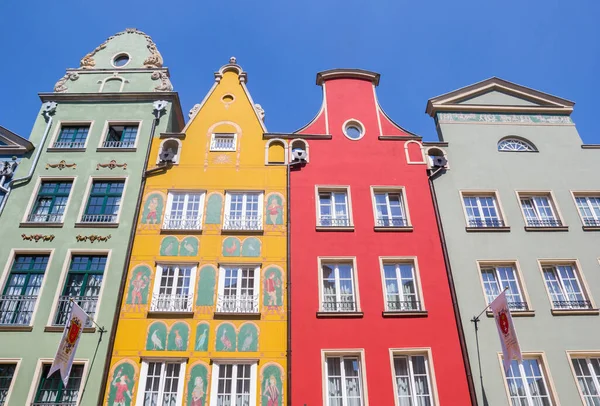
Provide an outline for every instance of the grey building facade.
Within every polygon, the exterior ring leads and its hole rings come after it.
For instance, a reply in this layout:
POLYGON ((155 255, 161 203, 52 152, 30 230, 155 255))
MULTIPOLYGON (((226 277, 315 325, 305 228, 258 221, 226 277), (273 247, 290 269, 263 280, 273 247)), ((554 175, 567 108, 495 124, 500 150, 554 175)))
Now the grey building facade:
POLYGON ((426 151, 432 162, 431 172, 445 238, 474 381, 480 405, 600 405, 600 322, 598 307, 600 296, 600 181, 596 163, 600 155, 597 145, 583 145, 572 118, 573 102, 496 78, 493 78, 428 100, 427 112, 435 120, 440 142, 426 143, 426 151), (479 378, 478 355, 473 319, 506 287, 508 300, 524 359, 522 364, 513 361, 506 375, 502 366, 500 340, 491 312, 483 312, 479 324, 479 350, 483 385, 479 378))

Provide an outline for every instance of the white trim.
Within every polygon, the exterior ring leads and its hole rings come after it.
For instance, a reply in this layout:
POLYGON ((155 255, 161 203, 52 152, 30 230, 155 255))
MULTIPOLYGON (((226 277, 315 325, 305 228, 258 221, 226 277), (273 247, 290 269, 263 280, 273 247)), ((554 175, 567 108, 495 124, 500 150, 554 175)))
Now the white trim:
POLYGON ((111 65, 115 68, 120 69, 124 68, 130 63, 132 59, 130 54, 127 52, 122 51, 113 55, 113 56, 111 59, 111 65), (127 56, 128 58, 128 60, 124 65, 120 66, 115 65, 115 60, 121 56, 127 56))
POLYGON ((103 93, 104 88, 107 82, 111 81, 115 81, 117 80, 121 82, 120 88, 118 92, 122 92, 124 87, 125 83, 129 83, 129 80, 121 76, 118 76, 117 72, 114 72, 112 76, 110 76, 98 81, 97 84, 100 84, 100 89, 99 87, 98 93, 103 93))
POLYGON ((57 140, 61 130, 63 126, 88 126, 88 131, 86 139, 84 144, 83 149, 87 148, 89 140, 91 136, 95 120, 59 120, 55 128, 52 136, 48 144, 47 149, 52 149, 55 151, 60 150, 64 150, 66 153, 74 148, 55 148, 54 145, 57 140))
POLYGON ((102 227, 102 223, 86 222, 82 222, 82 218, 84 214, 89 200, 92 187, 94 181, 107 181, 124 180, 123 190, 121 196, 121 200, 115 222, 109 224, 119 224, 121 214, 122 214, 128 182, 129 176, 126 175, 122 176, 89 176, 85 191, 83 200, 77 218, 76 222, 83 223, 93 228, 95 225, 99 225, 99 229, 102 227))
MULTIPOLYGON (((250 384, 250 392, 249 394, 250 402, 247 406, 257 406, 257 397, 259 396, 257 392, 257 362, 253 360, 233 360, 227 361, 222 360, 213 362, 211 374, 210 395, 210 406, 217 406, 218 395, 219 371, 221 365, 233 365, 232 374, 232 379, 235 383, 237 379, 234 380, 235 374, 238 365, 251 365, 250 384)), ((238 386, 232 383, 231 388, 234 389, 238 386)))
POLYGON ((138 143, 142 129, 143 120, 113 120, 107 119, 104 124, 100 139, 97 148, 102 149, 106 151, 117 150, 120 148, 137 149, 138 143), (103 147, 103 143, 104 143, 108 134, 109 127, 113 125, 121 125, 126 126, 132 124, 137 124, 138 127, 133 147, 121 147, 117 148, 103 147))
POLYGON ((428 348, 390 348, 389 352, 391 367, 391 373, 393 381, 394 400, 394 404, 398 406, 398 396, 394 360, 394 356, 406 356, 410 357, 415 356, 424 356, 425 358, 432 403, 432 406, 439 406, 440 404, 438 396, 437 386, 434 367, 433 357, 431 348, 427 347, 428 348))
POLYGON ((265 165, 284 165, 291 161, 291 150, 287 143, 284 139, 277 138, 273 138, 268 141, 265 145, 265 165), (269 155, 269 148, 272 143, 281 143, 284 150, 284 162, 282 163, 275 162, 271 163, 269 155), (288 156, 290 157, 288 160, 288 156))
MULTIPOLYGON (((406 227, 412 227, 412 226, 406 195, 406 190, 405 186, 375 186, 371 185, 370 188, 372 205, 372 209, 374 221, 374 224, 377 228, 377 211, 375 195, 379 193, 386 193, 386 201, 389 206, 389 194, 399 194, 401 202, 402 213, 406 221, 406 227)), ((391 213, 389 217, 391 220, 391 213)))
MULTIPOLYGON (((35 370, 33 378, 29 391, 26 403, 24 404, 28 405, 32 404, 35 398, 35 397, 41 376, 42 370, 44 365, 51 365, 55 359, 52 358, 39 358, 37 361, 35 370)), ((79 365, 83 364, 84 368, 82 372, 82 376, 80 386, 78 390, 78 397, 75 403, 77 405, 79 405, 82 399, 82 392, 83 386, 87 380, 87 376, 89 372, 89 360, 81 358, 75 358, 73 361, 73 365, 79 365)))
MULTIPOLYGON (((57 181, 72 180, 71 188, 65 206, 63 213, 63 221, 60 222, 60 224, 64 224, 73 195, 74 190, 76 185, 77 176, 62 176, 39 176, 36 180, 34 188, 34 192, 31 196, 27 205, 23 216, 21 222, 24 223, 28 223, 27 218, 30 215, 34 205, 37 200, 41 186, 44 181, 57 181)), ((44 223, 40 223, 40 227, 44 227, 44 223)))
MULTIPOLYGON (((321 227, 320 221, 321 217, 321 211, 319 195, 321 193, 337 193, 346 192, 346 205, 348 221, 348 224, 342 227, 354 227, 353 218, 352 203, 350 186, 339 186, 319 185, 315 185, 315 193, 316 215, 316 226, 321 227)), ((332 212, 331 216, 333 220, 335 218, 334 211, 334 201, 332 196, 332 212)), ((331 227, 333 228, 337 226, 332 225, 330 226, 322 226, 325 227, 331 227)))
POLYGON ((177 282, 183 278, 179 271, 181 267, 190 268, 189 289, 188 294, 191 298, 187 300, 191 301, 193 312, 193 303, 196 291, 196 275, 198 271, 198 262, 163 262, 165 261, 156 263, 156 269, 154 279, 154 284, 152 288, 152 296, 149 305, 149 310, 166 314, 169 313, 186 312, 189 310, 183 309, 174 309, 170 310, 160 309, 152 309, 153 296, 158 295, 161 287, 164 268, 170 267, 175 268, 177 271, 173 277, 172 285, 164 288, 169 288, 170 292, 169 295, 175 295, 175 291, 177 288, 177 282))
POLYGON ((0 358, 0 363, 5 365, 10 364, 15 364, 15 369, 8 389, 4 401, 4 405, 10 405, 10 397, 14 388, 16 380, 18 379, 18 375, 22 360, 22 358, 0 358))
POLYGON ((360 406, 369 406, 369 402, 367 380, 367 372, 365 356, 365 349, 321 349, 322 386, 323 406, 329 406, 328 383, 327 358, 330 357, 353 357, 358 358, 359 366, 359 378, 361 385, 361 393, 362 397, 360 406))
POLYGON ((366 129, 363 123, 357 119, 353 118, 351 118, 347 120, 342 124, 342 132, 346 138, 347 138, 352 141, 357 141, 363 138, 366 134, 366 129), (352 138, 347 134, 346 129, 350 127, 356 127, 360 130, 361 134, 358 138, 352 138))
POLYGON ((427 161, 424 153, 424 149, 422 144, 420 141, 414 140, 409 140, 404 143, 405 158, 406 157, 407 164, 427 164, 427 161), (421 160, 419 161, 412 161, 411 159, 408 145, 413 144, 413 143, 418 145, 421 153, 421 160))
MULTIPOLYGON (((384 300, 383 307, 386 311, 393 311, 396 309, 389 309, 387 301, 387 288, 385 284, 385 276, 384 265, 389 264, 395 265, 402 264, 408 264, 412 265, 413 277, 413 282, 415 285, 415 291, 416 297, 421 309, 409 310, 406 311, 426 311, 427 309, 425 303, 420 276, 420 271, 418 263, 418 256, 379 256, 379 262, 380 272, 382 284, 383 302, 384 300)), ((400 289, 399 278, 398 280, 399 273, 396 272, 396 280, 400 289)))
POLYGON ((289 141, 288 151, 289 153, 288 162, 292 162, 293 160, 293 155, 292 155, 294 143, 298 142, 302 142, 304 145, 304 149, 306 152, 307 157, 306 158, 306 162, 309 162, 310 160, 309 145, 307 141, 301 138, 296 138, 289 141))
POLYGON ((379 105, 376 92, 376 87, 375 83, 372 83, 372 88, 376 113, 377 120, 379 132, 379 136, 383 135, 381 120, 379 112, 379 105))
MULTIPOLYGON (((319 299, 319 304, 318 309, 322 312, 326 311, 323 306, 324 302, 323 270, 324 265, 335 263, 336 264, 350 264, 352 271, 352 275, 353 295, 355 307, 354 310, 350 310, 345 312, 355 312, 360 313, 361 311, 360 298, 356 257, 332 256, 325 257, 321 255, 318 259, 318 277, 319 299)), ((336 299, 339 292, 336 291, 336 299)), ((335 313, 338 311, 333 311, 330 313, 335 313)), ((345 311, 339 311, 343 313, 345 311)))
POLYGON ((144 357, 141 361, 140 375, 136 399, 136 404, 140 405, 144 404, 144 398, 148 369, 148 365, 150 362, 162 364, 161 369, 159 392, 159 400, 164 388, 165 370, 165 363, 176 363, 180 364, 180 369, 178 379, 177 395, 176 404, 181 405, 183 404, 184 396, 184 384, 186 373, 187 361, 183 359, 173 358, 148 358, 144 357))
POLYGON ((160 144, 159 145, 156 161, 157 166, 160 162, 160 154, 162 153, 164 144, 169 141, 174 141, 178 144, 178 148, 173 159, 172 163, 175 165, 179 164, 180 157, 182 149, 182 145, 181 140, 180 140, 176 138, 167 138, 163 140, 162 140, 160 144))
POLYGON ((209 151, 212 152, 234 152, 238 151, 238 147, 237 143, 238 139, 238 133, 217 132, 219 133, 212 133, 210 142, 209 151), (233 138, 233 149, 229 149, 219 148, 213 147, 213 145, 217 136, 224 138, 233 138))
POLYGON ((202 230, 203 223, 202 222, 205 214, 206 190, 168 190, 163 221, 161 225, 161 229, 172 230, 202 230), (167 216, 171 216, 174 195, 184 195, 184 202, 183 213, 184 213, 182 221, 186 221, 184 215, 188 213, 189 197, 191 195, 200 195, 198 211, 199 228, 173 227, 165 227, 167 220, 167 216))

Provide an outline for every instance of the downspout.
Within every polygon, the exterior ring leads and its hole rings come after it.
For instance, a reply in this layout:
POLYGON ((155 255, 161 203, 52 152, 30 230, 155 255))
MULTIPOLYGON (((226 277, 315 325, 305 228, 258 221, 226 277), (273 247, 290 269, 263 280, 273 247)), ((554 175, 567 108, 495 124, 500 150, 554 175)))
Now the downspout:
POLYGON ((34 156, 33 162, 29 172, 25 177, 13 179, 8 182, 6 186, 6 193, 0 205, 0 217, 7 203, 12 188, 12 185, 18 182, 29 181, 33 175, 43 149, 51 127, 53 119, 52 116, 56 110, 57 106, 57 102, 45 102, 42 106, 42 114, 47 122, 45 130, 41 141, 34 156))
POLYGON ((287 405, 291 406, 291 390, 292 382, 291 378, 292 372, 291 365, 292 361, 291 336, 291 259, 291 206, 290 202, 291 188, 290 184, 291 178, 290 174, 291 168, 291 162, 286 165, 286 169, 287 180, 286 185, 287 189, 286 194, 286 229, 287 233, 286 262, 287 303, 287 405))
POLYGON ((135 234, 137 227, 139 214, 147 177, 146 169, 148 165, 151 150, 152 142, 154 138, 157 124, 160 120, 160 116, 165 109, 167 104, 166 102, 158 101, 154 103, 154 113, 155 117, 152 124, 145 160, 142 169, 142 177, 137 199, 135 210, 126 253, 126 258, 119 287, 117 302, 114 313, 112 326, 108 343, 108 349, 101 382, 97 404, 102 406, 106 391, 106 385, 107 385, 116 334, 124 293, 124 289, 126 284, 135 234))
POLYGON ((443 168, 441 167, 427 175, 434 208, 436 220, 440 238, 448 281, 450 289, 451 297, 454 313, 459 335, 459 340, 470 394, 471 404, 475 406, 478 404, 470 363, 466 346, 466 342, 456 295, 455 286, 444 232, 439 209, 437 197, 433 181, 435 177, 443 168))

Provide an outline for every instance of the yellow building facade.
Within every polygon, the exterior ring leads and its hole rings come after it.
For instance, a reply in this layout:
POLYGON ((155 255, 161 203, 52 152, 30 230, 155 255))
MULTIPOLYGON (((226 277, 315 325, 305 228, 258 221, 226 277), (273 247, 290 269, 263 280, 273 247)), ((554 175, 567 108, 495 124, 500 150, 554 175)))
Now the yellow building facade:
POLYGON ((110 406, 158 404, 204 406, 245 405, 282 406, 287 400, 286 375, 287 334, 286 281, 286 144, 278 140, 265 141, 264 111, 253 103, 245 84, 247 76, 233 58, 215 74, 215 83, 202 102, 190 110, 190 121, 181 134, 166 133, 154 140, 149 161, 147 177, 115 339, 104 401, 110 406))

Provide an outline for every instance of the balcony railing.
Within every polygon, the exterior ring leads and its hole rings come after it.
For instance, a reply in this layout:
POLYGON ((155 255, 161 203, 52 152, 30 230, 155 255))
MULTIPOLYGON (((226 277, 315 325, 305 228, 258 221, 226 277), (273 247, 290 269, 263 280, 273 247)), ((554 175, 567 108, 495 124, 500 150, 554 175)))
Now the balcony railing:
POLYGON ((62 223, 63 221, 64 214, 62 213, 48 214, 50 213, 33 213, 27 216, 27 222, 40 223, 62 223))
POLYGON ((356 312, 356 303, 352 300, 346 300, 338 302, 336 301, 331 301, 327 300, 322 303, 323 312, 356 312))
POLYGON ((527 221, 527 226, 530 227, 560 227, 562 226, 562 222, 558 219, 532 219, 528 218, 527 221))
POLYGON ((525 311, 529 310, 527 302, 509 301, 508 300, 508 304, 509 310, 514 311, 525 311))
POLYGON ((154 312, 192 312, 193 293, 187 293, 185 294, 154 294, 152 298, 150 310, 154 312))
POLYGON ((340 217, 334 218, 326 216, 323 216, 318 219, 318 225, 324 227, 347 227, 351 226, 350 219, 349 217, 340 217))
POLYGON ((135 140, 120 141, 112 140, 105 140, 102 145, 103 148, 133 148, 135 145, 135 140))
POLYGON ((7 295, 2 295, 0 298, 0 325, 28 325, 30 324, 34 308, 37 300, 37 296, 7 295))
POLYGON ((72 148, 84 148, 85 146, 85 141, 57 141, 53 144, 53 148, 71 149, 72 148))
POLYGON ((201 216, 193 216, 169 215, 165 215, 165 216, 162 228, 168 230, 201 230, 201 216))
POLYGON ((229 215, 225 215, 224 220, 223 226, 223 230, 240 230, 259 231, 263 229, 262 216, 245 216, 229 215))
POLYGON ((396 300, 387 301, 387 311, 397 311, 399 312, 404 311, 421 311, 421 306, 420 301, 416 300, 402 301, 396 300))
POLYGON ((212 151, 236 151, 235 138, 233 137, 214 137, 211 142, 210 149, 212 151))
POLYGON ((58 307, 52 325, 55 326, 64 326, 67 322, 71 313, 72 305, 71 299, 75 302, 90 316, 86 321, 84 327, 92 327, 92 321, 96 311, 96 307, 98 300, 98 296, 62 296, 59 298, 58 307))
POLYGON ((29 405, 33 406, 77 406, 77 402, 34 402, 29 405))
POLYGON ((573 309, 591 309, 592 307, 590 300, 575 300, 573 301, 553 301, 552 303, 554 309, 566 310, 573 309))
POLYGON ((82 217, 81 222, 94 223, 115 223, 117 219, 117 215, 115 214, 84 214, 82 217))
POLYGON ((468 226, 471 227, 504 227, 505 225, 504 221, 502 219, 496 218, 488 218, 480 219, 470 218, 468 221, 468 226))
POLYGON ((600 220, 598 220, 591 218, 585 218, 584 221, 584 225, 587 226, 596 227, 600 227, 600 220))
POLYGON ((258 299, 258 295, 219 295, 217 303, 216 311, 223 313, 246 313, 250 314, 255 313, 259 313, 258 299))
POLYGON ((394 218, 390 217, 381 217, 376 219, 376 226, 379 227, 404 227, 408 226, 408 222, 407 219, 398 217, 394 218))

